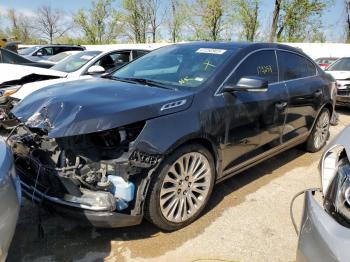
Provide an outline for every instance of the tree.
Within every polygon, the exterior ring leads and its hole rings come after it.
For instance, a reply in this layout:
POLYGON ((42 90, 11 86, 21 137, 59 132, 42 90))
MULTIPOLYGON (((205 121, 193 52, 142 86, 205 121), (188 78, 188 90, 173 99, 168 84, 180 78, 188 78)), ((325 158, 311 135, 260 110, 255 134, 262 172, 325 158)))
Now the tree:
POLYGON ((155 43, 156 41, 156 36, 158 29, 162 23, 163 22, 164 14, 162 16, 160 13, 160 1, 158 0, 146 0, 147 9, 149 13, 149 19, 150 27, 152 38, 152 42, 155 43))
POLYGON ((328 0, 283 0, 281 6, 281 11, 279 19, 279 23, 277 31, 277 37, 278 41, 286 41, 291 42, 300 41, 304 41, 306 36, 306 32, 309 27, 312 23, 310 22, 320 19, 322 12, 325 8, 327 6, 328 0))
POLYGON ((146 43, 146 37, 147 29, 149 25, 150 21, 150 14, 149 7, 144 0, 123 0, 123 6, 125 10, 124 19, 126 27, 126 31, 131 33, 127 33, 129 38, 131 38, 134 42, 139 43, 146 43))
POLYGON ((14 9, 9 9, 7 12, 7 17, 9 21, 9 24, 8 35, 13 38, 23 43, 27 43, 31 42, 32 38, 34 37, 33 26, 31 21, 33 17, 29 17, 19 12, 14 9))
POLYGON ((270 38, 269 37, 270 42, 274 42, 276 37, 276 33, 278 24, 280 11, 281 7, 281 0, 275 0, 274 10, 273 14, 273 18, 271 27, 270 38))
POLYGON ((242 26, 242 31, 241 33, 246 41, 254 41, 255 38, 259 27, 258 15, 259 13, 259 4, 260 4, 259 0, 239 0, 237 3, 238 7, 237 18, 240 23, 242 26))
POLYGON ((61 10, 55 9, 53 9, 49 6, 43 6, 37 9, 37 16, 36 20, 35 25, 36 30, 41 34, 43 38, 47 39, 51 43, 53 43, 54 38, 63 36, 71 27, 72 26, 64 24, 64 14, 61 10))
POLYGON ((220 34, 223 29, 224 21, 224 15, 225 15, 224 11, 227 3, 223 0, 197 0, 188 8, 191 10, 189 15, 193 17, 190 21, 191 24, 194 29, 197 39, 202 39, 216 41, 220 39, 220 34))
POLYGON ((121 23, 121 14, 112 6, 113 0, 99 0, 96 2, 92 0, 92 7, 87 11, 82 9, 78 11, 74 18, 74 22, 77 27, 84 33, 84 37, 88 43, 97 44, 110 43, 115 40, 117 36, 121 34, 122 29, 120 25, 121 23))
POLYGON ((170 0, 170 13, 168 21, 167 21, 170 33, 170 38, 173 43, 177 42, 180 36, 181 29, 184 23, 184 19, 183 18, 185 11, 182 4, 177 0, 170 0))
POLYGON ((344 0, 345 9, 346 17, 345 30, 346 28, 346 43, 350 43, 350 1, 348 0, 344 0))

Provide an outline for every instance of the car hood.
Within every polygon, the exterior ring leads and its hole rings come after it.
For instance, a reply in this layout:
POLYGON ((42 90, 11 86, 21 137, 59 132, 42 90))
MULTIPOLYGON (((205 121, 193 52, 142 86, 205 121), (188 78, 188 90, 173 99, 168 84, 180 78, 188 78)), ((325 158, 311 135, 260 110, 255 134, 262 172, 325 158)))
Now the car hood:
POLYGON ((331 75, 337 80, 347 80, 349 79, 350 81, 350 71, 326 71, 327 73, 331 75))
POLYGON ((93 78, 91 79, 74 81, 55 85, 41 89, 28 96, 15 106, 12 112, 16 117, 28 127, 42 129, 52 138, 84 134, 102 131, 157 117, 168 114, 187 109, 192 102, 193 94, 189 92, 173 90, 136 84, 122 82, 100 78, 93 78))
MULTIPOLYGON (((24 79, 26 77, 33 76, 35 75, 39 77, 42 76, 63 77, 67 77, 67 73, 62 72, 54 70, 36 67, 30 66, 17 65, 13 64, 0 63, 0 85, 3 85, 7 83, 12 83, 18 80, 24 79)), ((35 77, 32 77, 33 81, 35 81, 35 77)), ((26 80, 26 82, 27 82, 31 80, 26 80)))
POLYGON ((71 77, 54 79, 41 81, 33 82, 22 85, 22 87, 15 93, 10 96, 14 98, 20 100, 24 99, 25 97, 38 90, 51 85, 63 83, 80 79, 89 79, 93 77, 89 75, 85 75, 87 76, 80 76, 82 77, 77 76, 73 76, 71 77))

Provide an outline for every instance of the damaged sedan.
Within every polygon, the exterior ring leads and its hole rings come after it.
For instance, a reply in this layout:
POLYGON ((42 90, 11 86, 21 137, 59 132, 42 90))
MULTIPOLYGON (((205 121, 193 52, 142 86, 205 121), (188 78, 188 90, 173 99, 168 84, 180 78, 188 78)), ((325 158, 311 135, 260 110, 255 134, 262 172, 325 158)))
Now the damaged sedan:
POLYGON ((300 193, 296 196, 304 194, 304 209, 299 233, 293 215, 292 220, 299 237, 297 256, 297 262, 316 261, 324 262, 335 261, 349 261, 350 253, 348 248, 350 244, 350 165, 349 161, 350 149, 350 126, 347 126, 327 147, 322 157, 319 165, 322 185, 322 189, 310 189, 300 193), (323 203, 323 207, 319 204, 314 194, 321 191, 323 203))
POLYGON ((17 172, 21 178, 23 193, 38 202, 66 215, 78 216, 95 226, 104 227, 118 227, 139 224, 144 217, 163 230, 176 230, 189 224, 199 217, 209 199, 215 184, 291 147, 304 143, 307 151, 316 152, 324 146, 329 136, 329 122, 334 109, 335 83, 333 78, 327 75, 307 56, 299 50, 284 45, 255 43, 206 43, 178 44, 161 48, 130 63, 114 73, 104 77, 68 82, 64 89, 58 84, 38 90, 26 97, 15 106, 12 113, 18 123, 9 136, 9 141, 15 156, 17 172))

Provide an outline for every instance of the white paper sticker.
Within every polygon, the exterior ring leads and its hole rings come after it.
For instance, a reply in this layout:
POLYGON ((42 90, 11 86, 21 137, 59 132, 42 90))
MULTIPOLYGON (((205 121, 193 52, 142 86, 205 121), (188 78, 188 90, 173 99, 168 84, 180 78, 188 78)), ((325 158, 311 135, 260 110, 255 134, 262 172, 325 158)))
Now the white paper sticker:
POLYGON ((227 50, 222 49, 206 48, 201 48, 197 50, 196 53, 200 53, 213 54, 220 55, 224 54, 227 50))

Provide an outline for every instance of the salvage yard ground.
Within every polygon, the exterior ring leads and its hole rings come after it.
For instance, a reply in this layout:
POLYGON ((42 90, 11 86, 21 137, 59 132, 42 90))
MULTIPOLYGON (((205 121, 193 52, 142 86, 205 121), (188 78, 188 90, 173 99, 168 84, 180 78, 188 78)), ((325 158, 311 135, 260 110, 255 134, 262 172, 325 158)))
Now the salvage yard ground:
MULTIPOLYGON (((289 215, 289 205, 293 195, 306 188, 320 186, 319 176, 317 168, 321 152, 313 154, 306 153, 299 147, 286 152, 217 185, 204 215, 190 226, 176 232, 164 233, 145 221, 140 226, 118 229, 95 229, 80 224, 76 221, 70 220, 42 211, 42 224, 44 231, 44 237, 38 238, 38 212, 36 206, 27 200, 23 201, 20 217, 15 236, 10 249, 8 261, 33 261, 37 262, 46 261, 145 261, 192 261, 206 259, 210 261, 226 260, 231 261, 295 261, 295 255, 297 244, 297 238, 292 226, 289 215)), ((350 109, 339 109, 340 121, 339 125, 331 128, 331 139, 350 123, 350 109)), ((302 205, 302 197, 296 203, 295 211, 298 222, 300 220, 302 205)))

